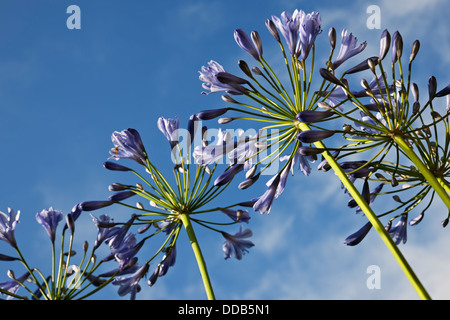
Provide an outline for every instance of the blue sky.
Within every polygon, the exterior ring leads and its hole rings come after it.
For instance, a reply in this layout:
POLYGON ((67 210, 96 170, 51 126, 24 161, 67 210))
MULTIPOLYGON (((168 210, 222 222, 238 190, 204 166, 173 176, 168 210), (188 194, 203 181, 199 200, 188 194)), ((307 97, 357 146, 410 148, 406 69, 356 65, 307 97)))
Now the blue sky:
MULTIPOLYGON (((8 207, 21 211, 21 220, 16 235, 26 254, 39 265, 46 263, 44 257, 50 251, 47 236, 35 220, 35 213, 51 206, 66 213, 79 201, 107 198, 107 186, 123 177, 104 170, 102 164, 108 157, 112 132, 132 127, 139 131, 152 158, 158 166, 171 166, 167 142, 155 125, 159 117, 179 117, 184 126, 190 115, 201 110, 224 107, 219 95, 203 96, 197 71, 210 60, 217 60, 230 72, 238 72, 237 60, 251 58, 234 43, 233 31, 238 28, 260 31, 268 60, 277 61, 278 47, 264 26, 264 21, 271 16, 296 9, 321 12, 323 33, 316 40, 326 44, 328 28, 334 26, 339 34, 344 27, 369 44, 363 56, 378 55, 379 36, 384 28, 402 33, 407 53, 415 38, 422 42, 416 65, 417 83, 425 90, 429 75, 435 75, 441 88, 450 82, 448 73, 450 41, 447 33, 449 4, 444 0, 420 1, 266 1, 172 1, 168 4, 154 1, 86 1, 19 1, 5 0, 0 3, 0 126, 1 130, 0 211, 6 212, 8 207), (68 30, 66 7, 76 3, 81 9, 81 30, 68 30), (366 23, 368 16, 366 10, 369 5, 377 5, 381 10, 381 29, 368 29, 366 23)), ((416 294, 378 236, 373 232, 357 247, 345 247, 343 240, 362 225, 362 219, 345 206, 348 199, 341 191, 339 182, 333 174, 314 173, 307 178, 298 173, 288 181, 288 188, 276 202, 268 217, 253 213, 249 226, 253 231, 255 245, 242 261, 224 260, 221 248, 223 239, 215 233, 199 231, 198 237, 206 258, 217 297, 223 299, 418 299, 416 294), (381 290, 369 290, 366 285, 367 267, 378 265, 381 271, 381 290)), ((440 299, 450 299, 446 278, 450 265, 447 244, 450 236, 440 223, 447 213, 438 202, 433 210, 436 214, 409 231, 408 243, 400 247, 432 297, 440 299)), ((186 238, 182 238, 176 265, 150 289, 144 285, 138 299, 201 299, 205 297, 195 260, 186 238)), ((78 242, 95 236, 96 230, 89 216, 83 215, 77 226, 78 242)), ((244 199, 260 194, 264 189, 261 184, 243 192, 231 189, 226 197, 244 199)), ((125 220, 131 212, 113 207, 107 213, 119 220, 125 220)), ((96 297, 118 300, 115 287, 110 287, 96 297)), ((6 280, 6 265, 1 265, 0 281, 6 280)), ((7 244, 2 243, 0 252, 8 254, 7 244)), ((324 61, 328 52, 321 57, 319 51, 317 62, 324 61)))

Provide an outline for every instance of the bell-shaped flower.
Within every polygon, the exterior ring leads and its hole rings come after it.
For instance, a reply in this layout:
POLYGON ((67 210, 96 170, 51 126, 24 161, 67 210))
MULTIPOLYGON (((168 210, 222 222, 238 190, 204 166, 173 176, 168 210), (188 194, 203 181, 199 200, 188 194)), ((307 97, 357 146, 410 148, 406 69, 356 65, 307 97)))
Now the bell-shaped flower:
POLYGON ((162 132, 169 142, 172 150, 175 147, 179 140, 179 136, 178 132, 179 126, 180 123, 178 118, 172 119, 166 119, 162 117, 160 117, 157 122, 157 125, 160 131, 162 132))
POLYGON ((349 32, 344 28, 341 35, 342 39, 340 50, 336 59, 332 64, 333 69, 337 69, 340 65, 350 58, 358 54, 364 50, 367 46, 367 42, 363 42, 358 47, 357 42, 357 38, 351 33, 347 33, 349 32))
POLYGON ((147 274, 149 268, 149 264, 143 264, 137 271, 130 275, 117 277, 113 280, 112 284, 119 286, 118 292, 119 296, 123 296, 130 293, 130 300, 135 300, 137 292, 141 290, 139 283, 142 278, 147 274))
POLYGON ((158 276, 164 276, 168 271, 170 267, 174 266, 176 259, 177 254, 176 253, 176 245, 174 244, 163 257, 162 260, 161 264, 159 266, 159 271, 158 276))
POLYGON ((129 128, 120 132, 116 131, 112 134, 111 138, 113 143, 115 147, 110 150, 111 157, 110 159, 120 160, 118 159, 131 159, 139 163, 139 164, 146 165, 147 159, 147 155, 143 144, 140 136, 137 130, 129 128))
POLYGON ((299 39, 300 28, 304 14, 304 12, 300 10, 296 10, 291 14, 287 11, 282 12, 280 18, 276 17, 277 16, 272 16, 272 20, 274 24, 278 29, 283 36, 288 46, 291 55, 297 54, 297 47, 299 39))
POLYGON ((94 222, 98 229, 97 237, 94 244, 94 249, 98 248, 104 240, 108 238, 111 232, 113 232, 120 229, 120 228, 115 226, 115 224, 108 215, 104 214, 97 218, 91 214, 91 216, 94 222))
POLYGON ((305 15, 303 12, 303 16, 301 22, 299 38, 299 46, 297 46, 297 50, 296 55, 300 57, 301 61, 307 58, 317 36, 321 31, 321 18, 319 12, 313 12, 305 15))
POLYGON ((388 231, 391 236, 393 240, 397 245, 401 243, 401 242, 406 243, 407 239, 407 222, 408 214, 403 214, 401 218, 398 222, 394 227, 390 227, 388 231))
POLYGON ((250 229, 246 229, 244 230, 242 224, 239 230, 236 234, 232 235, 223 231, 222 234, 226 240, 223 245, 223 250, 225 259, 231 258, 233 256, 238 260, 242 259, 243 254, 247 253, 249 248, 253 247, 255 245, 250 241, 244 239, 251 237, 252 233, 250 229))
POLYGON ((271 207, 274 199, 276 195, 277 190, 280 180, 280 174, 276 174, 275 178, 271 179, 271 183, 268 187, 268 188, 264 193, 263 195, 259 197, 257 201, 254 203, 253 207, 255 211, 259 211, 261 214, 270 213, 271 207))
POLYGON ((16 212, 12 209, 8 207, 8 215, 0 211, 0 239, 10 244, 12 247, 17 248, 17 243, 15 238, 14 231, 19 221, 20 213, 20 209, 16 212))
POLYGON ((211 60, 208 64, 208 66, 203 66, 199 72, 199 79, 203 81, 202 86, 205 90, 209 90, 211 92, 202 92, 202 94, 207 94, 215 92, 224 91, 229 94, 236 95, 240 95, 248 91, 241 85, 243 84, 240 78, 228 74, 225 70, 220 64, 215 61, 211 60))
POLYGON ((42 225, 48 234, 52 243, 55 241, 55 235, 58 223, 62 220, 63 216, 62 212, 60 211, 55 210, 51 207, 50 206, 49 210, 44 209, 36 214, 36 219, 38 223, 42 225))
POLYGON ((234 221, 244 222, 245 223, 249 223, 250 217, 249 212, 246 210, 236 210, 225 208, 227 209, 221 209, 220 211, 227 215, 229 217, 234 221))
MULTIPOLYGON (((16 294, 20 288, 21 288, 23 283, 29 278, 30 274, 31 273, 27 272, 17 278, 8 281, 0 282, 0 289, 1 289, 8 292, 12 294, 16 294)), ((14 297, 10 295, 8 295, 7 300, 13 299, 14 297)), ((4 295, 4 293, 0 293, 2 295, 4 295)))
POLYGON ((216 144, 209 144, 206 146, 199 145, 194 148, 193 156, 196 161, 196 163, 204 166, 212 164, 219 160, 223 157, 229 152, 234 149, 235 145, 234 141, 231 137, 229 132, 219 129, 217 135, 215 138, 216 144))

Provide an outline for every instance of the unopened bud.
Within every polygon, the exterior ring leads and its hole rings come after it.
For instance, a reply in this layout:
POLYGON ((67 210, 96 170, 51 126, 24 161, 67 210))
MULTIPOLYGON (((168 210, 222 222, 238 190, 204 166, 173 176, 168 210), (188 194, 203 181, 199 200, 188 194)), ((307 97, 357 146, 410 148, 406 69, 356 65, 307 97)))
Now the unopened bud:
POLYGON ((253 78, 253 76, 249 67, 247 63, 243 60, 239 60, 238 63, 238 64, 240 68, 248 77, 253 78))
POLYGON ((229 103, 238 103, 237 101, 228 95, 222 95, 222 100, 229 103))
POLYGON ((324 109, 331 109, 331 107, 328 103, 324 102, 318 102, 317 104, 319 108, 324 109))
POLYGON ((71 214, 67 214, 66 217, 66 223, 72 235, 74 234, 75 226, 74 220, 71 214))
POLYGON ((219 124, 226 124, 234 120, 234 118, 228 117, 222 117, 224 118, 219 118, 218 121, 219 124))
POLYGON ((413 43, 411 53, 409 62, 411 63, 415 58, 420 48, 420 44, 419 40, 415 40, 413 43))
POLYGON ((336 31, 332 26, 329 31, 328 35, 330 42, 331 48, 334 50, 336 43, 336 31))

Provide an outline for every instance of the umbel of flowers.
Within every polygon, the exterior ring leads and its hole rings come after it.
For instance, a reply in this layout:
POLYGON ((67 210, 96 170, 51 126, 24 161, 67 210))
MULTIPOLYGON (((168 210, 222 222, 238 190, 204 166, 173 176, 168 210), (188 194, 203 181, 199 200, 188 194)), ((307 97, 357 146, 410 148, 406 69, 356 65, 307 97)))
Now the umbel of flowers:
POLYGON ((215 298, 205 261, 197 239, 193 224, 219 233, 224 240, 222 247, 225 259, 232 257, 241 260, 243 255, 254 245, 248 238, 252 236, 251 230, 243 227, 242 223, 248 223, 250 219, 249 211, 242 208, 253 206, 253 202, 244 201, 218 207, 210 204, 229 186, 233 176, 226 172, 219 175, 213 180, 218 163, 211 168, 189 163, 187 154, 183 154, 183 150, 189 150, 195 135, 197 124, 197 118, 191 118, 187 127, 187 144, 182 147, 179 138, 179 119, 166 119, 161 117, 158 121, 158 127, 167 139, 175 162, 173 167, 174 183, 170 183, 162 173, 153 165, 138 133, 134 128, 112 133, 114 147, 110 150, 111 160, 130 159, 142 166, 145 175, 131 168, 110 160, 104 163, 105 169, 133 173, 140 181, 134 185, 127 185, 115 182, 108 188, 115 193, 106 200, 82 202, 79 206, 82 211, 94 211, 114 205, 119 205, 132 210, 133 214, 130 220, 117 228, 118 223, 111 223, 108 217, 102 215, 97 223, 105 235, 117 232, 122 232, 118 244, 122 245, 130 234, 126 234, 131 226, 139 226, 138 233, 144 237, 138 243, 134 241, 126 245, 128 249, 120 254, 120 260, 131 261, 140 250, 145 259, 136 273, 115 278, 113 284, 120 286, 119 295, 131 293, 133 299, 140 288, 139 282, 147 273, 152 263, 157 257, 162 256, 148 279, 148 285, 153 286, 159 277, 164 276, 176 262, 177 243, 181 230, 185 228, 197 261, 208 299, 215 298), (163 236, 158 251, 149 253, 145 249, 144 243, 151 240, 154 244, 157 235, 163 236), (241 224, 239 229, 235 234, 221 229, 234 224, 241 224), (137 196, 140 200, 132 204, 126 201, 137 196), (217 219, 221 217, 226 218, 221 222, 217 219))
MULTIPOLYGON (((208 298, 215 299, 212 284, 194 227, 201 227, 221 234, 225 259, 233 257, 239 260, 254 245, 248 238, 252 236, 252 231, 242 226, 250 220, 249 208, 264 215, 269 213, 276 199, 286 188, 289 175, 300 169, 306 177, 311 173, 313 162, 321 172, 333 171, 340 180, 345 193, 351 197, 347 205, 367 217, 367 223, 344 241, 350 246, 361 242, 370 230, 376 230, 422 299, 430 298, 396 244, 406 243, 409 214, 421 206, 421 213, 409 221, 409 225, 417 225, 422 220, 435 198, 441 199, 450 210, 450 186, 448 182, 450 149, 448 113, 450 102, 450 85, 440 90, 434 77, 429 78, 427 100, 420 102, 418 85, 412 81, 412 66, 420 47, 419 40, 412 44, 406 74, 403 65, 403 39, 398 31, 392 35, 386 30, 381 34, 379 56, 360 59, 350 69, 342 70, 345 62, 359 56, 367 46, 366 42, 359 43, 356 37, 346 29, 341 31, 340 44, 334 27, 328 30, 330 50, 326 63, 316 70, 315 65, 316 41, 323 30, 320 13, 295 10, 292 14, 287 12, 266 20, 265 26, 280 48, 280 58, 284 62, 285 72, 282 76, 271 67, 265 58, 262 41, 257 31, 248 33, 241 29, 234 30, 235 41, 251 58, 253 62, 237 61, 243 76, 233 75, 213 59, 199 71, 205 95, 220 92, 227 107, 197 112, 190 117, 181 145, 179 119, 158 119, 158 127, 169 143, 173 164, 173 183, 153 164, 137 130, 129 129, 113 133, 109 159, 104 164, 105 169, 130 174, 139 180, 134 184, 112 183, 108 189, 114 193, 106 200, 86 201, 76 205, 66 217, 57 254, 56 237, 58 225, 63 219, 63 213, 52 208, 39 212, 35 217, 50 237, 52 262, 50 275, 33 266, 24 258, 15 237, 15 230, 19 222, 19 212, 9 209, 8 214, 0 213, 0 239, 13 250, 13 254, 0 254, 0 260, 21 264, 26 272, 17 277, 11 269, 8 274, 11 280, 0 282, 0 293, 10 298, 29 299, 84 299, 110 284, 118 286, 118 296, 130 295, 131 300, 135 298, 145 277, 151 287, 176 263, 179 236, 184 228, 188 236, 208 298), (245 177, 239 185, 240 190, 249 188, 279 163, 283 164, 266 182, 267 188, 263 194, 250 200, 218 206, 214 204, 235 177, 245 172, 245 177), (206 137, 207 127, 198 130, 199 122, 217 119, 223 125, 244 119, 258 128, 256 133, 245 137, 240 130, 236 140, 225 130, 219 129, 215 144, 210 144, 206 137), (99 232, 92 246, 84 242, 81 259, 75 262, 74 238, 76 222, 82 212, 90 212, 99 232), (118 222, 106 213, 92 214, 98 210, 107 210, 114 205, 131 211, 128 221, 118 222), (374 200, 381 196, 393 196, 395 205, 387 211, 376 214, 373 208, 374 200), (436 108, 435 99, 447 96, 446 110, 436 108), (361 87, 353 84, 354 78, 366 73, 373 79, 357 79, 361 87), (99 259, 101 245, 109 246, 108 254, 99 259), (241 225, 235 234, 223 228, 237 224, 241 225), (140 170, 118 163, 125 160, 138 165, 140 170), (114 262, 118 265, 103 272, 106 262, 114 262), (198 145, 193 144, 197 130, 202 139, 198 145), (226 170, 220 170, 222 158, 227 158, 226 170), (390 77, 385 69, 390 51, 390 77), (393 214, 386 224, 381 223, 380 218, 393 214), (149 243, 158 248, 149 253, 149 243), (324 140, 337 146, 325 146, 324 140), (190 161, 191 151, 195 162, 190 161)), ((447 226, 450 215, 442 223, 447 226)))
MULTIPOLYGON (((448 131, 447 117, 442 115, 433 108, 432 99, 450 94, 449 86, 437 92, 435 77, 429 77, 429 100, 421 107, 419 102, 417 85, 411 82, 412 64, 419 50, 419 40, 413 43, 409 58, 408 73, 405 78, 401 62, 403 43, 400 33, 396 31, 392 37, 386 29, 381 35, 379 56, 361 59, 351 69, 341 70, 344 62, 360 54, 366 48, 366 42, 358 43, 356 36, 344 29, 341 33, 340 45, 337 40, 336 30, 331 27, 328 33, 330 48, 329 58, 318 71, 319 87, 311 88, 314 79, 315 41, 321 30, 321 18, 318 12, 307 13, 296 10, 292 13, 285 12, 266 20, 265 26, 281 48, 281 58, 285 61, 286 71, 282 78, 273 70, 264 57, 261 39, 257 31, 252 31, 249 36, 243 29, 236 29, 234 34, 237 45, 251 56, 257 66, 252 66, 242 59, 237 62, 245 77, 229 74, 222 65, 212 60, 200 70, 200 78, 207 93, 224 92, 222 99, 231 106, 222 109, 202 111, 198 116, 208 115, 204 120, 227 115, 217 120, 221 125, 240 119, 260 123, 261 132, 270 128, 278 128, 278 135, 265 136, 259 135, 258 140, 265 139, 265 144, 258 143, 258 150, 278 146, 271 154, 273 161, 279 160, 286 161, 281 169, 267 182, 267 191, 258 198, 253 208, 262 213, 268 213, 274 201, 284 190, 289 173, 297 166, 308 176, 311 169, 310 164, 321 155, 322 160, 317 167, 323 171, 333 170, 342 182, 345 192, 351 196, 349 206, 363 213, 369 219, 362 229, 345 239, 347 245, 357 245, 374 226, 422 298, 430 298, 396 245, 406 241, 406 231, 408 212, 415 208, 430 194, 430 199, 424 211, 409 223, 413 225, 419 223, 436 193, 450 209, 449 187, 446 181, 448 152, 448 137, 439 139, 443 145, 436 145, 439 123, 448 131), (421 186, 420 191, 404 202, 396 193, 393 198, 397 204, 387 212, 376 214, 370 206, 387 183, 395 187, 401 185, 403 189, 383 192, 388 195, 421 186), (349 78, 367 71, 371 72, 373 78, 370 82, 364 79, 360 81, 362 88, 355 89, 349 78), (392 78, 388 79, 382 63, 390 49, 392 53, 392 78), (381 224, 379 219, 400 209, 404 211, 389 220, 386 226, 381 224), (341 142, 335 147, 326 147, 323 141, 333 136, 332 142, 341 142), (368 181, 378 181, 377 186, 371 191, 368 181), (359 192, 354 185, 360 179, 363 189, 359 192), (362 154, 369 155, 368 161, 356 157, 362 154), (431 122, 426 122, 427 109, 431 115, 431 122), (285 83, 280 81, 287 76, 289 80, 285 83), (339 136, 345 139, 343 144, 339 136)), ((248 169, 243 186, 251 186, 271 164, 258 168, 258 152, 247 152, 245 160, 253 159, 254 167, 248 169)), ((447 217, 442 224, 449 222, 447 217)))

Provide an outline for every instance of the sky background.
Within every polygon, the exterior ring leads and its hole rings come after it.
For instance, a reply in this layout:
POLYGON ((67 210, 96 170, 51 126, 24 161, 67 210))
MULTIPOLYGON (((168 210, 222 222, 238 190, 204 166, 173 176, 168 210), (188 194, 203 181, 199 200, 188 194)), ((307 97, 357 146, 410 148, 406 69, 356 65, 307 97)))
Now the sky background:
MULTIPOLYGON (((80 201, 106 199, 109 194, 108 185, 126 178, 106 170, 102 166, 112 145, 110 136, 113 131, 134 128, 139 131, 152 161, 159 167, 172 167, 167 141, 155 125, 160 116, 168 118, 179 117, 184 127, 190 115, 204 109, 225 107, 219 95, 203 96, 198 71, 211 60, 216 60, 232 73, 240 74, 236 63, 240 59, 252 59, 235 44, 233 33, 234 29, 256 30, 261 34, 266 58, 281 65, 278 46, 264 26, 265 20, 284 11, 302 10, 321 12, 323 33, 315 40, 325 48, 328 43, 327 32, 334 26, 339 38, 344 27, 369 44, 363 54, 347 63, 349 67, 366 57, 378 54, 380 35, 384 28, 403 34, 406 56, 414 39, 420 39, 421 47, 414 71, 416 81, 425 93, 429 76, 435 75, 440 89, 449 83, 450 45, 448 26, 449 3, 445 0, 415 1, 235 1, 178 1, 162 2, 138 0, 129 1, 105 0, 49 1, 3 0, 0 4, 0 175, 0 211, 7 212, 8 207, 21 211, 21 222, 15 234, 26 256, 39 267, 49 264, 49 238, 35 220, 35 213, 51 206, 66 213, 80 201), (66 27, 67 7, 76 3, 81 9, 81 30, 70 30, 66 27), (371 4, 381 8, 381 29, 369 29, 366 23, 370 15, 366 11, 371 4)), ((288 181, 288 187, 275 203, 269 215, 253 214, 248 227, 252 229, 254 246, 241 262, 234 259, 224 260, 221 248, 224 239, 218 234, 198 229, 198 239, 204 252, 217 299, 418 299, 417 295, 385 246, 373 230, 359 246, 349 247, 343 244, 344 239, 362 226, 365 221, 346 206, 348 198, 340 189, 340 183, 334 175, 315 172, 308 178, 297 172, 288 181), (369 290, 366 284, 368 277, 367 268, 372 265, 379 266, 381 273, 381 289, 369 290)), ((420 225, 408 229, 408 243, 399 246, 433 299, 450 299, 448 275, 450 270, 449 231, 440 224, 448 212, 437 201, 426 218, 420 225)), ((177 246, 177 264, 150 289, 144 283, 137 299, 204 299, 205 295, 195 260, 186 237, 182 235, 177 246)), ((96 229, 86 213, 77 220, 77 244, 96 237, 96 229)), ((262 183, 239 193, 235 182, 225 196, 230 201, 255 197, 265 191, 262 183)), ((119 221, 126 220, 131 212, 115 206, 103 211, 119 221)), ((93 298, 118 300, 117 287, 111 286, 93 298)), ((6 270, 13 267, 3 262, 0 266, 0 281, 7 281, 6 270)), ((317 53, 317 64, 322 63, 328 56, 328 51, 317 53)), ((0 243, 0 253, 12 254, 7 244, 0 243)), ((246 124, 231 123, 232 128, 246 124)), ((23 272, 15 265, 16 275, 23 272)), ((237 227, 226 230, 233 234, 237 227)))

